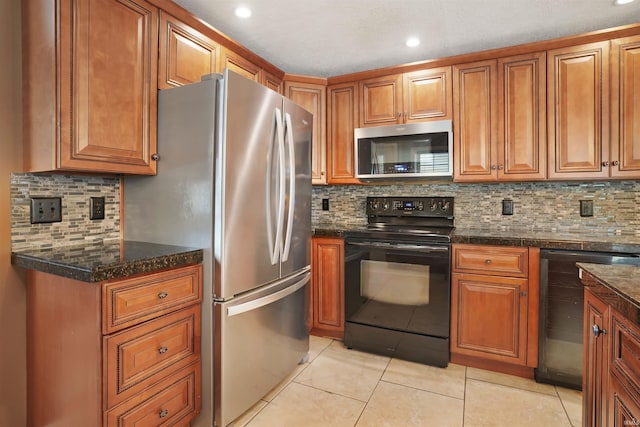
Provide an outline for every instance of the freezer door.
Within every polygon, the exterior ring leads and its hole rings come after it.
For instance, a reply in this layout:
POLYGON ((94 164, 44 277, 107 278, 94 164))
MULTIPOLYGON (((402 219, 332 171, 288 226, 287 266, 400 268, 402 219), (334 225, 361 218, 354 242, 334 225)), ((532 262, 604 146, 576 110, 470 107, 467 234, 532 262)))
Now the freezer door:
POLYGON ((216 337, 214 364, 214 411, 217 426, 226 426, 257 402, 291 373, 299 362, 307 355, 309 347, 308 325, 306 323, 309 304, 309 270, 305 269, 298 275, 279 281, 273 285, 228 302, 214 304, 214 317, 216 337))
POLYGON ((216 144, 215 217, 215 230, 214 249, 217 264, 214 295, 220 299, 227 299, 278 279, 280 275, 279 252, 277 241, 281 239, 284 202, 282 195, 283 180, 280 165, 284 157, 282 111, 282 96, 235 73, 225 70, 219 112, 216 144))
POLYGON ((311 213, 311 154, 313 115, 285 97, 284 104, 285 174, 286 178, 285 187, 285 198, 284 221, 282 236, 281 275, 284 276, 310 265, 311 213))

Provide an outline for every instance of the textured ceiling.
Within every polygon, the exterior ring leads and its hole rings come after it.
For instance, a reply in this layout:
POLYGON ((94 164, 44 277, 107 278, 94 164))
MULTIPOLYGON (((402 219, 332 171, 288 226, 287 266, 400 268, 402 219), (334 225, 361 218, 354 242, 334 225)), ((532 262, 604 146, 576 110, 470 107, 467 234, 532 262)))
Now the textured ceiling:
POLYGON ((640 22, 640 0, 621 6, 613 6, 613 0, 316 0, 173 0, 178 4, 287 73, 302 74, 321 77, 329 77, 360 71, 548 39, 640 22), (252 17, 243 20, 234 16, 234 10, 239 4, 252 8, 252 17), (417 48, 409 48, 403 44, 408 36, 418 36, 422 42, 417 48))

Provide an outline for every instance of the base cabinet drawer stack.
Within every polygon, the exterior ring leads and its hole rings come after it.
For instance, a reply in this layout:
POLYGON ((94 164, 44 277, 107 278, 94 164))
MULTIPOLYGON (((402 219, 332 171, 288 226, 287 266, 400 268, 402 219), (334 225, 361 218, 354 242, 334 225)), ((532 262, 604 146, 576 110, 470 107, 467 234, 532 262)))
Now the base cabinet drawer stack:
POLYGON ((531 376, 537 363, 538 275, 539 250, 534 248, 453 244, 452 249, 451 333, 451 362, 525 376, 531 376))
POLYGON ((50 425, 115 426, 187 426, 200 411, 201 381, 200 343, 202 288, 202 265, 191 265, 164 271, 98 283, 87 283, 36 271, 28 271, 28 423, 30 427, 50 425))

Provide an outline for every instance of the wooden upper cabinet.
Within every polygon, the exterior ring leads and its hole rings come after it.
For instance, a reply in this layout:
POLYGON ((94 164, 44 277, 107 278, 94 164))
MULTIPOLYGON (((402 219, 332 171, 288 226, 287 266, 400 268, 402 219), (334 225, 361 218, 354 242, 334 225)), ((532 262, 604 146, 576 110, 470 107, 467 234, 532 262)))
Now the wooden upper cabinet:
POLYGON ((640 83, 640 36, 612 40, 611 47, 611 144, 610 170, 611 176, 623 178, 640 177, 640 131, 640 83))
POLYGON ((496 117, 497 105, 497 64, 495 60, 453 66, 454 149, 454 180, 461 181, 490 181, 497 180, 497 163, 498 155, 495 142, 497 123, 496 117))
POLYGON ((305 82, 285 81, 284 88, 285 92, 284 95, 305 109, 313 114, 312 153, 312 184, 326 184, 326 85, 305 82))
POLYGON ((547 56, 548 96, 547 100, 548 150, 548 177, 552 179, 603 178, 608 177, 609 121, 609 41, 601 42, 548 51, 547 56))
POLYGON ((262 80, 263 78, 262 84, 270 89, 271 89, 278 93, 282 94, 283 90, 283 82, 282 78, 278 78, 278 77, 264 70, 263 71, 262 80))
POLYGON ((222 46, 221 53, 221 70, 227 68, 247 78, 260 83, 262 82, 262 71, 259 66, 228 49, 222 46))
POLYGON ((208 37, 192 28, 169 14, 160 12, 159 64, 158 89, 165 89, 201 81, 203 75, 214 73, 219 71, 217 67, 220 46, 208 37))
POLYGON ((398 123, 406 123, 421 122, 431 120, 442 120, 451 118, 451 66, 380 77, 363 80, 359 82, 360 110, 360 127, 387 125, 392 125, 398 123))
POLYGON ((400 122, 402 103, 402 74, 393 75, 363 80, 359 82, 360 109, 360 127, 387 125, 395 124, 400 122))
POLYGON ((360 183, 355 177, 354 138, 354 131, 358 118, 358 86, 356 82, 333 85, 327 88, 328 96, 327 151, 327 168, 328 172, 327 181, 330 184, 360 183))
POLYGON ((498 158, 497 172, 499 180, 504 181, 545 179, 546 175, 546 53, 536 53, 498 59, 498 136, 497 140, 498 158))
POLYGON ((451 72, 451 67, 440 68, 424 70, 403 74, 403 102, 404 106, 403 117, 404 123, 420 122, 430 120, 442 120, 451 119, 452 115, 451 72))
POLYGON ((36 0, 23 3, 23 18, 25 167, 27 171, 72 171, 140 174, 156 174, 156 163, 152 158, 156 150, 158 35, 158 9, 144 0, 63 0, 54 3, 47 0, 36 0))

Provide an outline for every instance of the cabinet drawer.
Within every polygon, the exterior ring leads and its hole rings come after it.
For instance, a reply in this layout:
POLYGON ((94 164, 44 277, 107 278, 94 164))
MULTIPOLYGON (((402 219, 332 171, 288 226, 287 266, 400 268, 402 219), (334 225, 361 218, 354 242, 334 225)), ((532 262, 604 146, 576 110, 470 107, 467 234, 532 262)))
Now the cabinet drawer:
POLYGON ((103 286, 104 314, 103 333, 108 334, 170 312, 202 301, 202 265, 199 264, 173 270, 141 276, 130 279, 108 283, 103 286))
POLYGON ((106 404, 106 409, 112 407, 174 372, 199 359, 200 353, 200 306, 194 306, 159 318, 104 338, 103 352, 106 404))
POLYGON ((627 380, 637 393, 636 398, 640 399, 640 331, 638 326, 634 325, 616 311, 612 311, 611 324, 612 347, 611 348, 611 368, 618 373, 620 377, 627 380))
POLYGON ((452 266, 454 272, 488 275, 495 275, 513 277, 528 277, 528 248, 492 246, 460 245, 453 245, 452 266))
POLYGON ((200 362, 197 362, 174 374, 135 397, 127 401, 105 414, 105 425, 109 427, 134 426, 188 426, 190 420, 199 413, 201 401, 200 362))

